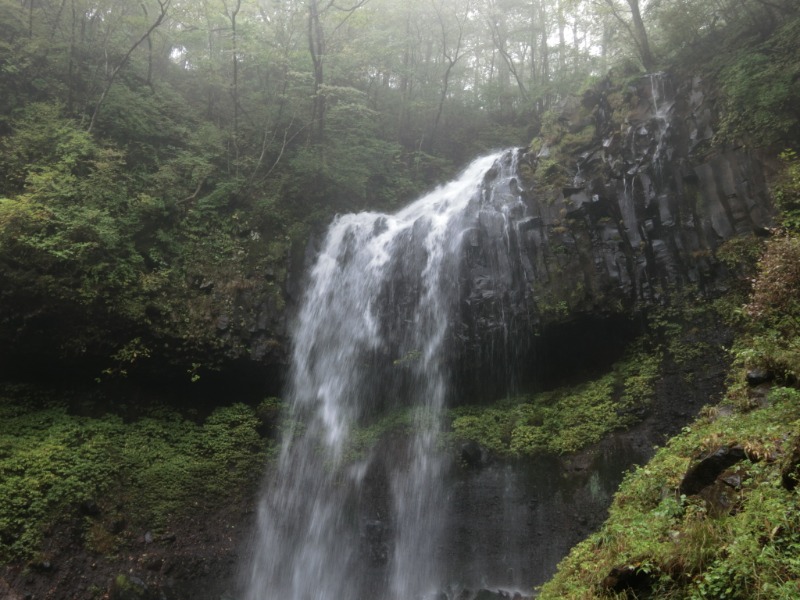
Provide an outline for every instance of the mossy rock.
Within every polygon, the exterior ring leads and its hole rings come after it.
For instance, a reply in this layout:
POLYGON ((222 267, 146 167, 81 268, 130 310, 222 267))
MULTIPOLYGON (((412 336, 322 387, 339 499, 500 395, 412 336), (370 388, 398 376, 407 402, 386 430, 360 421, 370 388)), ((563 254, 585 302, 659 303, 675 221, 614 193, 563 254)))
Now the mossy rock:
POLYGON ((109 600, 157 600, 158 596, 154 591, 150 590, 147 584, 141 579, 132 575, 119 574, 114 580, 111 586, 109 594, 109 600))

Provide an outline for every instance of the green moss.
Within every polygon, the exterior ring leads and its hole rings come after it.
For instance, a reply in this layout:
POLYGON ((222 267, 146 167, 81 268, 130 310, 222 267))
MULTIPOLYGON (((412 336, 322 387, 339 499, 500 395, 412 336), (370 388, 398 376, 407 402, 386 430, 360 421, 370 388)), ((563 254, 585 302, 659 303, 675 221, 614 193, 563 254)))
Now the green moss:
POLYGON ((170 520, 194 511, 198 505, 209 506, 221 503, 252 488, 255 473, 260 473, 266 444, 255 431, 259 423, 253 409, 240 403, 218 408, 202 423, 192 422, 171 409, 150 410, 147 415, 125 424, 120 416, 107 414, 95 418, 70 414, 66 402, 48 390, 5 386, 0 392, 0 520, 0 561, 28 559, 38 551, 45 531, 60 523, 85 520, 85 541, 99 551, 113 551, 122 540, 109 532, 108 523, 123 516, 126 521, 154 530, 166 525, 170 520), (102 508, 99 517, 81 517, 80 504, 94 501, 102 508))
POLYGON ((565 155, 575 155, 592 144, 595 138, 595 127, 593 124, 584 127, 577 132, 565 134, 560 141, 560 151, 565 155))
POLYGON ((452 438, 457 441, 474 440, 498 456, 530 456, 539 453, 563 453, 572 452, 599 440, 609 432, 633 422, 635 412, 651 400, 662 359, 660 351, 648 352, 641 350, 614 365, 608 373, 589 382, 529 396, 513 398, 487 407, 462 407, 452 410, 452 438))
POLYGON ((545 189, 558 189, 567 184, 572 174, 565 168, 563 163, 554 157, 541 160, 536 171, 538 178, 537 183, 545 189))

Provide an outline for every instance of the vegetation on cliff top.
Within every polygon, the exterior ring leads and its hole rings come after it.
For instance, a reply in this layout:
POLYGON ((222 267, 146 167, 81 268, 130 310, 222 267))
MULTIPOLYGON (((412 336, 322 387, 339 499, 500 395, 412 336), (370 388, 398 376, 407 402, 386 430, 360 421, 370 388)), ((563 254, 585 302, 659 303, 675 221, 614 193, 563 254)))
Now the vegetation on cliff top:
MULTIPOLYGON (((39 360, 91 378, 104 370, 115 374, 143 371, 197 375, 241 358, 274 363, 282 360, 287 274, 300 261, 311 231, 337 211, 395 207, 479 153, 500 146, 525 143, 558 120, 553 110, 563 98, 608 72, 629 73, 722 46, 736 53, 720 57, 726 114, 725 140, 764 133, 763 142, 792 135, 792 97, 797 91, 797 61, 790 58, 796 28, 750 51, 797 10, 792 0, 657 2, 479 1, 321 3, 317 1, 220 3, 165 0, 132 4, 117 0, 16 2, 3 0, 0 4, 0 305, 5 317, 0 325, 4 369, 18 373, 39 360)), ((588 132, 569 132, 562 144, 577 150, 588 132)))

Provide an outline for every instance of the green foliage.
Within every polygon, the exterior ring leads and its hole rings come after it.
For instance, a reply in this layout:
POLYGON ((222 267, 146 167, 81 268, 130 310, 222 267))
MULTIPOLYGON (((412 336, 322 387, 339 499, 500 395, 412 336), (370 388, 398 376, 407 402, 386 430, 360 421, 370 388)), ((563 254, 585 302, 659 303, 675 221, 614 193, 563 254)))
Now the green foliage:
POLYGON ((0 393, 0 519, 0 561, 28 559, 37 553, 45 531, 55 526, 81 520, 80 504, 97 501, 103 512, 85 523, 86 543, 102 544, 106 550, 124 541, 124 535, 108 534, 106 520, 116 518, 120 513, 134 526, 156 529, 200 507, 214 506, 253 489, 254 474, 261 472, 265 444, 256 431, 259 424, 253 409, 240 403, 218 408, 200 425, 169 409, 151 409, 147 415, 127 423, 114 413, 95 417, 72 415, 66 403, 50 390, 6 386, 0 393))
POLYGON ((87 170, 98 149, 90 136, 78 128, 71 120, 64 118, 62 106, 42 102, 29 104, 13 122, 14 135, 0 139, 0 165, 3 173, 2 190, 8 194, 22 191, 29 182, 34 187, 46 187, 46 171, 53 169, 58 178, 72 182, 87 170), (37 174, 43 179, 37 180, 37 174))
MULTIPOLYGON (((284 244, 263 262, 246 263, 244 258, 285 238, 281 220, 233 208, 244 182, 238 177, 220 178, 218 162, 225 151, 219 130, 209 124, 194 128, 189 117, 182 128, 174 121, 180 117, 172 104, 161 108, 165 120, 148 124, 154 129, 123 136, 124 152, 89 135, 56 104, 31 103, 12 120, 12 134, 0 139, 0 160, 5 178, 0 184, 8 196, 0 198, 0 305, 10 319, 0 329, 22 351, 44 347, 30 314, 63 324, 46 343, 52 361, 78 356, 110 362, 105 375, 123 374, 148 365, 146 358, 165 345, 158 340, 182 340, 180 345, 171 344, 171 360, 184 370, 201 359, 210 368, 221 361, 223 353, 242 353, 242 347, 227 347, 214 333, 212 318, 228 311, 237 290, 252 285, 253 270, 263 279, 267 268, 280 283, 286 276, 287 251, 284 244), (225 280, 228 297, 210 297, 197 287, 201 282, 225 280), (123 356, 133 343, 149 350, 132 361, 123 356)), ((272 306, 284 306, 280 285, 264 285, 266 294, 273 296, 272 306)), ((115 98, 126 89, 120 85, 106 114, 113 114, 115 98)), ((239 325, 250 315, 236 315, 239 325)), ((142 110, 157 110, 155 103, 142 110)))
POLYGON ((800 375, 800 302, 797 292, 800 281, 800 237, 789 233, 769 240, 758 267, 758 275, 754 283, 750 301, 744 309, 750 319, 748 330, 749 335, 737 345, 737 356, 747 368, 764 368, 783 378, 797 379, 800 375))
POLYGON ((422 355, 421 351, 415 349, 408 352, 399 358, 393 361, 393 365, 398 366, 406 365, 414 362, 419 360, 422 355))
POLYGON ((61 302, 109 306, 113 302, 120 313, 131 309, 126 292, 135 285, 142 260, 133 247, 132 237, 137 233, 125 190, 126 181, 121 158, 114 150, 100 147, 50 106, 33 105, 18 124, 17 134, 8 138, 7 143, 20 150, 6 153, 9 189, 25 189, 20 193, 0 201, 0 263, 6 284, 16 288, 26 286, 29 294, 38 294, 43 302, 61 302))
POLYGON ((757 262, 763 250, 764 240, 753 235, 742 236, 732 237, 721 244, 716 252, 716 258, 721 262, 732 272, 742 279, 749 279, 755 274, 757 262))
POLYGON ((124 488, 131 496, 131 509, 141 522, 151 523, 154 528, 162 528, 170 518, 189 512, 199 504, 216 504, 233 493, 240 493, 259 471, 263 463, 263 443, 255 430, 259 424, 252 408, 241 404, 216 409, 201 426, 185 419, 176 413, 164 411, 140 419, 128 426, 121 441, 121 460, 125 468, 124 488))
MULTIPOLYGON (((662 448, 648 464, 626 475, 602 529, 575 548, 560 566, 557 575, 542 588, 539 598, 601 598, 613 595, 607 584, 613 570, 630 566, 648 569, 649 589, 640 592, 650 597, 703 599, 796 598, 800 566, 800 517, 797 488, 790 490, 783 483, 783 469, 794 468, 800 422, 800 390, 777 385, 761 400, 745 387, 743 368, 766 368, 785 384, 796 385, 800 368, 798 340, 799 307, 796 291, 800 282, 800 242, 795 233, 787 229, 762 244, 746 239, 735 240, 719 251, 730 266, 750 271, 754 256, 761 256, 754 273, 750 298, 737 318, 742 331, 735 344, 731 383, 722 407, 706 407, 698 420, 662 448), (692 461, 706 453, 729 446, 743 447, 748 458, 734 467, 742 482, 735 494, 731 510, 721 512, 698 496, 679 496, 680 484, 692 461)), ((674 355, 676 340, 682 339, 662 314, 654 314, 652 323, 666 333, 667 347, 674 355)), ((620 597, 633 597, 633 590, 620 592, 620 597)))
POLYGON ((660 352, 648 353, 641 349, 624 360, 614 365, 607 374, 577 386, 561 388, 527 397, 509 399, 488 407, 465 406, 452 410, 452 435, 455 440, 475 440, 497 456, 529 456, 545 452, 558 454, 572 452, 597 441, 609 432, 633 422, 635 412, 648 404, 653 394, 662 359, 660 352))
POLYGON ((651 28, 651 41, 658 47, 671 54, 679 54, 698 41, 702 36, 704 32, 710 32, 716 20, 714 8, 710 3, 690 0, 674 0, 668 3, 660 2, 655 4, 650 13, 651 18, 657 22, 657 26, 651 28))
POLYGON ((779 222, 782 227, 795 233, 800 232, 800 158, 794 150, 789 149, 778 155, 784 164, 784 169, 773 189, 776 205, 780 209, 779 222))
POLYGON ((36 551, 45 527, 57 520, 63 510, 75 510, 76 505, 108 490, 117 469, 106 457, 113 449, 108 436, 120 421, 105 421, 94 427, 85 427, 86 421, 67 417, 65 409, 61 406, 47 405, 41 410, 33 412, 4 398, 2 409, 0 444, 2 451, 0 466, 0 494, 4 499, 0 516, 0 555, 4 560, 29 557, 36 551))
POLYGON ((717 138, 717 142, 732 143, 742 141, 761 146, 794 141, 797 130, 797 115, 794 108, 796 99, 800 93, 800 54, 796 42, 800 29, 800 19, 796 18, 789 21, 772 37, 755 51, 751 48, 739 50, 734 60, 725 64, 720 75, 720 83, 722 91, 722 109, 717 138))
POLYGON ((187 136, 197 135, 198 124, 193 122, 195 118, 193 114, 186 114, 186 106, 182 98, 170 86, 160 85, 156 88, 141 86, 135 81, 127 85, 123 82, 110 88, 97 123, 98 132, 106 139, 112 141, 118 148, 124 148, 129 159, 139 170, 152 169, 153 165, 167 158, 184 144, 187 136))

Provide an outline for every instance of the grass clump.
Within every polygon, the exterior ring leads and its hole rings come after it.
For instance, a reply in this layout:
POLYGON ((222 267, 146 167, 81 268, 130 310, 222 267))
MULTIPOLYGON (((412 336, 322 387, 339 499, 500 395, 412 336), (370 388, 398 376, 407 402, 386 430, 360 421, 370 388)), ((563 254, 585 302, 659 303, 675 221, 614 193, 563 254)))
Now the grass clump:
POLYGON ((359 425, 351 428, 346 448, 344 454, 345 462, 354 461, 364 458, 379 441, 391 433, 408 433, 414 425, 416 419, 425 418, 422 414, 415 415, 415 411, 407 409, 401 409, 393 411, 376 421, 366 425, 359 425))

